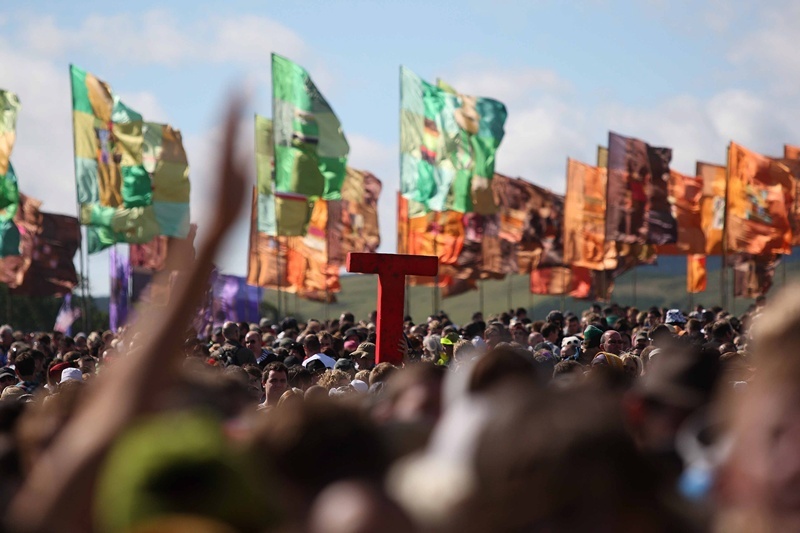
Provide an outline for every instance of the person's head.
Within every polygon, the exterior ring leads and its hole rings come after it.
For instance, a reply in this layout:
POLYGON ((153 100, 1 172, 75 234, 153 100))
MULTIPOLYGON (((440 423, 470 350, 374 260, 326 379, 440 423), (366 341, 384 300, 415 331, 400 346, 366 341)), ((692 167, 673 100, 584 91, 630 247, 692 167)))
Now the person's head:
POLYGON ((17 376, 14 370, 8 367, 3 367, 5 368, 0 368, 0 394, 7 387, 15 385, 18 381, 17 376))
POLYGON ((541 333, 544 338, 547 342, 554 343, 558 341, 559 333, 561 328, 557 322, 547 322, 542 328, 541 333))
POLYGON ((78 362, 78 367, 83 374, 91 375, 95 373, 96 369, 96 361, 94 357, 90 356, 83 356, 78 362))
POLYGON ((576 385, 582 382, 584 373, 584 367, 574 360, 565 360, 556 364, 553 370, 553 375, 552 382, 555 387, 568 387, 576 385))
POLYGON ((263 372, 262 382, 266 398, 267 405, 276 405, 281 396, 288 389, 288 369, 282 362, 272 362, 267 365, 263 372))
POLYGON ((653 328, 660 324, 662 319, 661 311, 657 307, 653 306, 648 310, 647 315, 647 320, 650 328, 653 328))
POLYGON ((333 349, 335 348, 333 336, 329 333, 325 331, 318 333, 317 336, 320 342, 320 351, 324 352, 329 349, 333 349))
POLYGON ((25 351, 19 354, 18 354, 14 362, 17 375, 21 381, 27 381, 33 379, 36 368, 36 364, 33 356, 29 351, 25 351))
POLYGON ((588 363, 600 350, 603 332, 600 328, 590 325, 584 331, 584 337, 581 348, 588 363))
POLYGON ((6 350, 9 348, 13 341, 13 328, 9 325, 0 326, 0 345, 6 350))
POLYGON ((570 336, 574 336, 580 333, 581 324, 579 318, 575 315, 570 315, 566 321, 566 326, 565 335, 570 336))
POLYGON ((387 362, 377 364, 371 371, 369 378, 369 386, 371 387, 377 383, 382 383, 388 380, 391 375, 398 369, 395 366, 387 362))
MULTIPOLYGON (((564 315, 559 311, 553 310, 555 311, 550 311, 546 317, 546 322, 549 323, 555 324, 558 329, 563 328, 564 324, 564 315)), ((544 336, 547 337, 547 335, 544 336)))
POLYGON ((616 330, 608 330, 602 334, 601 341, 601 350, 619 356, 622 350, 623 344, 621 336, 616 330))
POLYGON ((499 325, 491 324, 484 329, 484 341, 489 349, 494 348, 502 339, 502 332, 499 325))
POLYGON ((730 323, 726 320, 718 320, 712 325, 711 331, 712 339, 720 343, 732 342, 734 337, 734 331, 730 323))
POLYGON ((647 331, 640 331, 635 335, 633 346, 632 345, 633 350, 640 354, 650 343, 650 340, 647 331))
POLYGON ((262 340, 260 332, 256 331, 250 331, 245 335, 244 344, 246 348, 247 348, 257 357, 259 356, 262 350, 262 340))
POLYGON ((561 347, 561 356, 564 358, 573 357, 580 347, 580 339, 576 336, 567 336, 562 340, 561 347))
POLYGON ((527 346, 528 333, 522 322, 518 322, 511 328, 512 340, 523 346, 527 346))
POLYGON ((624 354, 622 358, 625 373, 630 376, 635 378, 641 376, 643 368, 643 365, 640 358, 635 355, 631 354, 624 354))
POLYGON ((344 371, 349 377, 349 381, 355 378, 356 368, 354 361, 350 359, 344 358, 340 358, 334 365, 334 370, 344 371))
POLYGON ((357 349, 349 355, 360 371, 361 370, 371 370, 375 365, 375 355, 376 347, 374 343, 364 342, 358 345, 357 349))
POLYGON ((228 321, 223 324, 222 330, 222 334, 223 338, 227 341, 239 342, 239 326, 236 322, 228 321))

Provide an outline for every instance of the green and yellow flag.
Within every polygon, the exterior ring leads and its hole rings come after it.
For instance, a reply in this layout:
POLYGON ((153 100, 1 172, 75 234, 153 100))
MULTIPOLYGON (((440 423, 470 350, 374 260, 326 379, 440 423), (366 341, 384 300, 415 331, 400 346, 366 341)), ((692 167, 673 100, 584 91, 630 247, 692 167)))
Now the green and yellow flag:
POLYGON ((158 224, 160 235, 186 239, 190 228, 190 188, 188 159, 182 141, 181 132, 168 125, 146 122, 143 129, 143 166, 151 177, 153 191, 152 204, 158 224))
POLYGON ((283 235, 302 235, 311 213, 310 205, 317 199, 332 200, 341 200, 341 189, 346 173, 346 166, 349 146, 336 115, 304 69, 286 58, 272 54, 272 76, 274 115, 273 120, 276 210, 277 232, 283 235), (298 228, 298 219, 303 221, 302 227, 298 228))
POLYGON ((13 220, 19 205, 19 192, 16 176, 10 161, 10 156, 15 142, 16 132, 16 122, 20 104, 17 94, 0 89, 0 257, 20 255, 20 233, 13 220))
POLYGON ((71 65, 71 72, 77 191, 80 208, 79 217, 82 225, 87 226, 88 253, 96 253, 118 242, 146 243, 159 233, 159 227, 153 204, 153 193, 151 179, 143 164, 144 124, 142 116, 128 107, 113 93, 109 85, 81 69, 71 65))
POLYGON ((491 191, 491 181, 494 175, 496 152, 503 138, 507 111, 504 104, 496 100, 459 94, 451 87, 441 82, 438 86, 430 84, 405 67, 401 68, 401 192, 407 199, 421 203, 430 211, 476 212, 480 214, 494 214, 497 210, 491 191))

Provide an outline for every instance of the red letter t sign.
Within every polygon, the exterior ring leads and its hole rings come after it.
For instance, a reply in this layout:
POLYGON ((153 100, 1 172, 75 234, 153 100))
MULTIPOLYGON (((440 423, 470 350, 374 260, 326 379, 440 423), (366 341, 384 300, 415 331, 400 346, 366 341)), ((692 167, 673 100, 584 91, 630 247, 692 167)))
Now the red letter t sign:
POLYGON ((347 272, 379 274, 378 289, 376 363, 387 362, 400 365, 403 360, 398 348, 402 339, 405 280, 405 275, 435 276, 438 271, 438 257, 430 256, 364 253, 349 253, 347 259, 347 272))

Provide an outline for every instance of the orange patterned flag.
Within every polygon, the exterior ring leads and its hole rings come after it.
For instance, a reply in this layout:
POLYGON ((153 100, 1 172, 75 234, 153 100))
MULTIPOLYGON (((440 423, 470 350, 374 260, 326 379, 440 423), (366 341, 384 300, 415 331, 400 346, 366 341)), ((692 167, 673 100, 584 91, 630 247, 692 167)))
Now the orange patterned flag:
POLYGON ((705 292, 707 285, 706 256, 703 254, 687 254, 687 293, 694 293, 705 292))
POLYGON ((730 143, 728 158, 729 179, 728 184, 727 234, 728 244, 728 251, 748 253, 753 255, 772 254, 791 254, 792 233, 789 219, 789 210, 792 205, 794 194, 794 185, 789 169, 781 163, 751 151, 735 143, 730 143))
POLYGON ((701 225, 705 233, 706 246, 705 251, 706 255, 722 255, 722 238, 725 214, 725 201, 727 170, 725 166, 717 165, 708 163, 698 162, 696 168, 697 173, 703 182, 703 192, 701 202, 701 225))
POLYGON ((800 159, 800 146, 784 145, 784 158, 796 160, 800 159))
POLYGON ((794 186, 794 196, 790 211, 790 222, 792 230, 792 245, 796 246, 800 245, 800 147, 784 145, 784 158, 779 160, 783 164, 790 170, 794 186))
POLYGON ((701 208, 704 186, 702 176, 688 176, 671 169, 668 185, 668 194, 673 203, 673 211, 678 223, 678 238, 676 243, 658 246, 658 253, 664 255, 704 254, 706 247, 706 240, 702 225, 701 208))
POLYGON ((565 267, 548 267, 531 271, 530 282, 530 290, 532 294, 549 295, 567 295, 577 299, 586 299, 592 296, 592 273, 589 269, 578 267, 573 268, 565 267))
POLYGON ((585 164, 569 158, 567 169, 567 186, 564 213, 564 264, 596 270, 603 270, 614 265, 607 265, 605 259, 606 176, 606 169, 585 164))

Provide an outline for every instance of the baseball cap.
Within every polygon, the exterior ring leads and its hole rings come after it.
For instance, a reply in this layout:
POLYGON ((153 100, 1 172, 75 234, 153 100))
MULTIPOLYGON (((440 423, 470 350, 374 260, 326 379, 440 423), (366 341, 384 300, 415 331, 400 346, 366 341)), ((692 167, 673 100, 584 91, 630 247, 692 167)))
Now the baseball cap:
POLYGON ((3 367, 5 368, 0 369, 0 380, 7 378, 13 378, 16 380, 17 377, 15 372, 14 369, 7 367, 3 367))
POLYGON ((681 324, 681 325, 686 323, 686 318, 679 309, 669 309, 666 315, 665 324, 681 324))
POLYGON ((334 369, 339 370, 355 370, 355 364, 353 360, 345 358, 339 358, 334 365, 334 369))
POLYGON ((569 337, 565 337, 562 341, 561 347, 564 348, 568 346, 579 346, 580 344, 580 339, 576 336, 567 336, 569 337))
POLYGON ((61 378, 58 384, 62 384, 68 381, 83 381, 82 373, 80 369, 72 367, 63 369, 61 374, 61 378))

